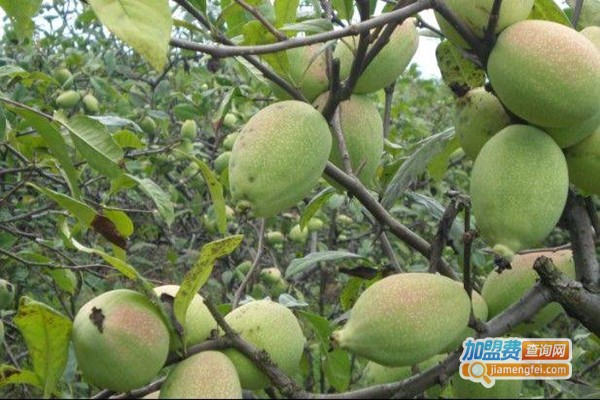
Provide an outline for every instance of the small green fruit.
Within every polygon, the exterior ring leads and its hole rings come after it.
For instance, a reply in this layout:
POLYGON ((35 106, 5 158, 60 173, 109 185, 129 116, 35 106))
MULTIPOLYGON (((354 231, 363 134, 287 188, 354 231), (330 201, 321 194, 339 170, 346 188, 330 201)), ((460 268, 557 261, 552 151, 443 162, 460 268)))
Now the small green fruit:
POLYGON ((69 90, 61 93, 56 99, 56 103, 59 107, 64 108, 72 108, 76 106, 81 100, 81 96, 78 92, 73 90, 69 90))
POLYGON ((477 157, 473 166, 470 189, 473 211, 480 234, 497 253, 509 260, 516 251, 538 245, 551 231, 559 220, 566 202, 568 189, 568 176, 567 165, 563 153, 553 140, 544 132, 532 126, 520 125, 512 125, 505 128, 492 137, 484 146, 477 157))
POLYGON ((197 131, 197 125, 195 121, 193 120, 186 120, 182 125, 180 133, 182 137, 191 141, 195 140, 196 139, 197 131))
POLYGON ((231 155, 231 151, 226 151, 218 156, 215 160, 214 163, 214 169, 217 174, 221 174, 226 168, 228 168, 231 155))
POLYGON ((239 378, 235 367, 228 357, 218 351, 206 351, 194 355, 178 363, 168 375, 160 391, 160 398, 167 399, 177 398, 182 399, 212 399, 237 399, 242 398, 242 391, 239 378))
POLYGON ((591 26, 582 30, 580 33, 593 43, 600 52, 600 26, 591 26))
MULTIPOLYGON (((557 268, 570 277, 575 279, 575 272, 573 258, 571 249, 555 252, 544 252, 516 255, 511 262, 511 269, 504 270, 500 273, 493 271, 487 277, 482 290, 482 295, 488 306, 490 319, 494 317, 519 300, 535 283, 539 277, 533 268, 534 261, 541 256, 545 256, 551 259, 557 268)), ((542 309, 531 321, 523 323, 513 329, 514 333, 528 333, 545 326, 558 316, 562 310, 561 306, 557 303, 551 303, 542 309)))
MULTIPOLYGON (((489 20, 494 1, 492 0, 446 0, 447 7, 473 31, 478 38, 483 39, 489 20)), ((495 33, 499 33, 507 27, 519 21, 526 19, 530 13, 534 4, 534 0, 504 0, 496 26, 495 33)), ((435 16, 441 29, 445 36, 455 44, 465 48, 469 48, 468 44, 461 36, 440 14, 436 12, 435 16)))
POLYGON ((56 70, 53 75, 61 85, 65 85, 65 83, 73 78, 73 76, 69 69, 65 68, 61 68, 61 69, 56 70))
POLYGON ((350 227, 354 224, 354 220, 350 217, 346 215, 342 214, 338 214, 335 219, 336 223, 337 224, 342 227, 346 227, 344 228, 350 227))
MULTIPOLYGON (((185 326, 184 330, 186 335, 186 346, 188 347, 202 342, 210 338, 212 331, 218 328, 217 324, 207 307, 205 306, 203 298, 199 294, 195 294, 187 310, 185 326)), ((174 299, 178 292, 180 287, 177 285, 165 285, 154 288, 155 293, 159 296, 165 294, 174 299)))
POLYGON ((228 151, 232 150, 233 146, 239 135, 239 133, 235 132, 237 133, 232 133, 226 136, 224 139, 222 144, 224 149, 228 151))
POLYGON ((574 126, 597 114, 600 101, 600 53, 590 41, 573 29, 555 22, 539 20, 525 20, 514 24, 507 28, 500 34, 490 55, 487 67, 489 80, 500 100, 515 114, 533 124, 545 127, 563 127, 574 126))
POLYGON ((361 376, 359 383, 361 387, 365 387, 395 382, 408 378, 412 375, 411 366, 395 367, 389 367, 370 361, 367 364, 361 376))
POLYGON ((444 276, 422 273, 404 273, 387 277, 370 286, 361 294, 351 311, 350 317, 343 329, 333 332, 332 337, 336 345, 357 355, 386 366, 406 366, 419 363, 441 352, 461 334, 467 326, 470 314, 470 303, 469 298, 463 288, 454 281, 444 276))
POLYGON ((148 116, 145 116, 140 123, 140 126, 142 130, 146 133, 150 134, 154 134, 156 132, 157 126, 155 120, 148 116))
POLYGON ((316 185, 325 168, 331 148, 331 136, 327 122, 321 114, 308 104, 297 101, 285 101, 270 105, 253 116, 243 128, 238 139, 235 143, 231 154, 229 166, 229 183, 231 193, 235 201, 242 201, 253 210, 256 217, 267 217, 272 216, 294 205, 308 194, 316 185))
POLYGON ((570 181, 580 189, 590 194, 600 194, 600 174, 597 172, 600 171, 600 125, 595 132, 590 136, 581 142, 565 150, 565 156, 567 161, 570 181))
POLYGON ((164 365, 169 351, 169 331, 158 309, 142 294, 126 289, 120 289, 104 293, 88 302, 78 312, 73 323, 72 340, 78 365, 86 381, 98 387, 120 392, 125 392, 149 383, 164 365))
POLYGON ((306 227, 307 228, 309 232, 313 232, 321 230, 323 228, 324 224, 322 220, 318 218, 311 218, 307 224, 306 227))
POLYGON ((555 128, 544 128, 545 132, 549 134, 562 149, 576 145, 594 133, 600 126, 600 111, 596 115, 576 125, 567 127, 555 128))
POLYGON ((292 228, 289 233, 288 236, 292 241, 299 243, 303 243, 307 241, 309 231, 306 228, 302 229, 301 228, 299 224, 295 224, 292 228))
POLYGON ((0 310, 11 309, 13 304, 15 293, 14 285, 4 279, 0 279, 0 310))
POLYGON ((96 114, 99 110, 99 102, 96 97, 91 94, 86 94, 83 98, 82 100, 85 108, 88 112, 96 114))
POLYGON ((237 123, 237 118, 234 114, 230 113, 227 113, 223 118, 223 126, 227 128, 232 129, 236 127, 237 123))
POLYGON ((522 388, 522 380, 496 380, 494 384, 491 388, 487 388, 480 383, 473 382, 469 380, 465 380, 457 374, 451 378, 451 389, 456 398, 465 399, 518 399, 522 388))
POLYGON ((458 99, 456 104, 455 125, 455 132, 465 153, 474 161, 480 150, 489 139, 503 128, 509 125, 511 121, 509 116, 506 113, 502 105, 496 97, 481 87, 471 90, 464 96, 458 99))
MULTIPOLYGON (((378 110, 366 96, 353 95, 348 100, 341 102, 338 107, 340 128, 343 134, 352 170, 358 177, 361 182, 368 187, 372 187, 373 180, 383 152, 383 123, 378 110)), ((337 135, 332 135, 333 140, 329 160, 339 168, 343 168, 343 162, 338 143, 337 135)), ((317 99, 314 104, 318 111, 325 106, 330 92, 326 92, 317 99)))
MULTIPOLYGON (((407 67, 415 53, 418 47, 419 39, 415 18, 409 18, 396 28, 390 37, 388 42, 362 73, 352 92, 360 94, 371 93, 384 88, 392 84, 407 67)), ((342 39, 337 45, 333 56, 340 59, 340 78, 345 79, 349 76, 356 48, 358 44, 358 39, 353 36, 342 39)))
POLYGON ((259 276, 260 280, 269 290, 271 296, 276 297, 287 290, 288 284, 284 279, 281 272, 278 268, 273 267, 269 268, 262 269, 259 276))
POLYGON ((271 231, 266 234, 266 237, 269 244, 274 245, 282 244, 284 240, 284 235, 279 231, 271 231))
MULTIPOLYGON (((329 86, 329 81, 327 75, 327 65, 325 47, 321 44, 315 44, 291 49, 287 51, 290 68, 285 79, 300 91, 306 98, 308 102, 313 102, 319 95, 327 90, 329 86)), ((289 99, 290 95, 277 85, 273 84, 274 94, 281 99, 289 99)))
MULTIPOLYGON (((472 305, 474 314, 476 318, 483 322, 486 322, 488 318, 488 308, 487 304, 482 296, 473 290, 472 295, 472 305)), ((465 339, 469 337, 474 337, 478 334, 473 328, 467 327, 464 332, 455 339, 443 352, 449 353, 457 350, 459 346, 461 346, 465 339)))
MULTIPOLYGON (((278 303, 268 300, 261 300, 248 303, 234 310, 225 317, 226 322, 247 341, 258 348, 267 352, 271 360, 285 373, 290 376, 298 371, 301 357, 306 342, 299 324, 296 318, 290 310, 278 303)), ((252 362, 236 350, 229 349, 224 351, 235 365, 243 388, 250 390, 258 390, 269 386, 269 379, 252 362)))

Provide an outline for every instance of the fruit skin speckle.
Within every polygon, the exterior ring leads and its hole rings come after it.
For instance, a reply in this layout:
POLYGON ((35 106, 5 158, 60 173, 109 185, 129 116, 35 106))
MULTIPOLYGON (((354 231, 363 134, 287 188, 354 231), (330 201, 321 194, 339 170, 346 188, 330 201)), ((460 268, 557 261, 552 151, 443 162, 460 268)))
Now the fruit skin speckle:
POLYGON ((570 182, 588 194, 600 194, 600 158, 600 125, 593 134, 578 144, 565 150, 565 155, 569 170, 569 176, 570 182))
POLYGON ((316 186, 328 160, 332 141, 328 124, 322 115, 309 104, 292 100, 273 104, 261 110, 250 119, 241 131, 232 149, 229 164, 229 176, 230 190, 235 201, 244 201, 252 209, 256 217, 267 217, 272 216, 294 205, 301 200, 316 186))

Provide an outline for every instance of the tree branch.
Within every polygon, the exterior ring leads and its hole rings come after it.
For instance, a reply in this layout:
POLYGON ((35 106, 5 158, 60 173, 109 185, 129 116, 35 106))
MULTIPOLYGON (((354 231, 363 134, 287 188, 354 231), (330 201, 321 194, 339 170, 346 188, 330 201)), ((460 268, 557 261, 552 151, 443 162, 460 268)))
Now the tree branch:
POLYGON ((263 217, 260 221, 260 225, 258 235, 258 242, 256 255, 253 261, 252 265, 250 269, 244 278, 236 292, 232 304, 232 309, 237 308, 240 300, 250 280, 254 275, 260 263, 260 259, 262 256, 264 248, 264 243, 265 220, 263 217))

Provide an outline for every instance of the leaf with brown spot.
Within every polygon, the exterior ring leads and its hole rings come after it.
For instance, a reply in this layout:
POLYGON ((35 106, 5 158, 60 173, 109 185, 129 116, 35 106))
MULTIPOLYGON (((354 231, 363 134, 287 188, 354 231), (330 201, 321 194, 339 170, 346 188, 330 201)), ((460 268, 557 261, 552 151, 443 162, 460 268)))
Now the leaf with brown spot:
POLYGON ((127 239, 120 234, 117 229, 116 225, 108 218, 102 215, 97 214, 91 223, 91 227, 97 232, 110 242, 123 249, 127 249, 127 239))

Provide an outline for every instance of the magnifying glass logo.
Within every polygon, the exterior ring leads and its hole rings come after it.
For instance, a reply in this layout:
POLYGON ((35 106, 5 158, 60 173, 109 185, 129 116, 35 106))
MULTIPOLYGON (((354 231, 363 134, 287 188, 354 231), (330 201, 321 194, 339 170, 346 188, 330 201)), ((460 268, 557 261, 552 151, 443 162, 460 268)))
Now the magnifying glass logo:
POLYGON ((491 380, 487 374, 487 369, 485 364, 481 362, 474 362, 470 364, 469 369, 469 375, 474 378, 477 379, 481 379, 487 384, 491 386, 492 382, 491 380))

